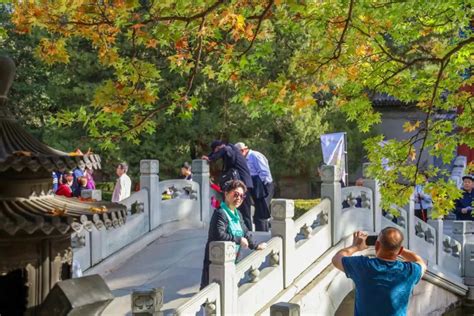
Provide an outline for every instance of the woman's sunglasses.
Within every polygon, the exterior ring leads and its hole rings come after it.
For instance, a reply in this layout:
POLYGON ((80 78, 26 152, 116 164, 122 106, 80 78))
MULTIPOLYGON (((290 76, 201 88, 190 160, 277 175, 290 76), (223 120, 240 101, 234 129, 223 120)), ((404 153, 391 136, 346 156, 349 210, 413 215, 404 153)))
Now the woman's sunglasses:
POLYGON ((246 196, 245 194, 241 194, 241 193, 235 191, 233 194, 234 199, 235 198, 239 198, 243 200, 244 200, 246 196))

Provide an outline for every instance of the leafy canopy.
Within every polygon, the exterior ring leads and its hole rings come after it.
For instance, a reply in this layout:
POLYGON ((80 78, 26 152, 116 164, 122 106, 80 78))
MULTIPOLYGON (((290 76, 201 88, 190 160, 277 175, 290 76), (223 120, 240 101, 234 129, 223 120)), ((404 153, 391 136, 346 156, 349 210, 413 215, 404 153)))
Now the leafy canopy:
MULTIPOLYGON (((121 0, 111 1, 60 0, 56 1, 14 1, 12 17, 18 32, 27 33, 35 29, 45 30, 47 34, 39 43, 36 53, 46 64, 67 63, 71 55, 68 45, 76 38, 85 39, 91 43, 101 64, 112 73, 112 77, 104 79, 96 90, 92 102, 77 110, 63 111, 57 118, 57 122, 64 125, 83 124, 91 138, 100 139, 104 148, 113 147, 118 139, 124 138, 129 142, 138 143, 142 133, 154 133, 160 120, 155 117, 178 117, 189 120, 196 111, 205 111, 212 101, 208 99, 210 88, 223 87, 223 99, 238 108, 245 107, 248 121, 268 115, 292 117, 312 107, 323 112, 329 107, 342 112, 364 132, 380 121, 380 114, 373 110, 371 99, 374 93, 386 93, 405 103, 413 104, 424 115, 422 120, 405 123, 404 128, 408 134, 405 140, 390 140, 381 147, 382 135, 367 141, 368 158, 372 163, 369 173, 381 181, 385 208, 390 210, 392 202, 401 205, 408 200, 414 184, 425 182, 420 175, 423 154, 427 152, 449 163, 457 146, 463 143, 474 148, 472 95, 465 89, 473 84, 470 68, 473 61, 473 9, 469 2, 451 0, 417 1, 223 0, 121 0), (276 47, 287 47, 287 58, 276 68, 273 62, 278 59, 276 47), (459 108, 463 110, 454 120, 448 120, 438 115, 459 108)), ((434 217, 438 217, 451 209, 459 192, 452 184, 441 179, 427 186, 435 203, 434 217)), ((438 176, 441 171, 430 165, 423 167, 430 176, 438 176)))

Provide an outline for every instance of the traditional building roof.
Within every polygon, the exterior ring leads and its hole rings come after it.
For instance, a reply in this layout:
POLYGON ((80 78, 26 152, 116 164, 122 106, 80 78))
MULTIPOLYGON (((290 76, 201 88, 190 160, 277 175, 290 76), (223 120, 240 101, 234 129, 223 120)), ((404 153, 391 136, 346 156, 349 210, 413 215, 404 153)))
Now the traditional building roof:
POLYGON ((0 232, 3 231, 10 235, 14 235, 22 232, 28 234, 32 234, 37 232, 41 232, 46 235, 57 233, 63 234, 75 232, 80 232, 84 229, 90 232, 94 226, 98 229, 118 227, 125 223, 127 214, 125 206, 121 204, 106 202, 83 201, 77 198, 68 198, 51 194, 45 196, 25 198, 7 199, 0 198, 0 232))
POLYGON ((125 206, 117 203, 92 201, 87 201, 80 198, 68 198, 52 194, 50 190, 52 182, 51 171, 76 168, 81 161, 95 169, 100 169, 100 157, 96 155, 83 155, 69 154, 52 148, 39 141, 20 125, 6 107, 7 93, 12 83, 15 71, 15 65, 10 58, 0 56, 0 176, 3 180, 0 184, 0 236, 5 231, 8 235, 40 233, 44 235, 57 234, 64 234, 86 230, 90 231, 94 226, 98 229, 116 227, 121 226, 125 221, 127 213, 125 206))
POLYGON ((2 77, 0 79, 0 129, 2 132, 0 135, 0 172, 4 172, 11 168, 16 171, 21 171, 25 168, 35 172, 42 168, 48 171, 70 169, 75 168, 80 161, 83 161, 94 169, 100 169, 100 157, 94 154, 86 155, 72 155, 52 148, 42 143, 25 130, 15 119, 8 110, 6 106, 7 94, 13 80, 13 76, 15 72, 15 66, 13 62, 10 58, 0 56, 0 73, 2 77))

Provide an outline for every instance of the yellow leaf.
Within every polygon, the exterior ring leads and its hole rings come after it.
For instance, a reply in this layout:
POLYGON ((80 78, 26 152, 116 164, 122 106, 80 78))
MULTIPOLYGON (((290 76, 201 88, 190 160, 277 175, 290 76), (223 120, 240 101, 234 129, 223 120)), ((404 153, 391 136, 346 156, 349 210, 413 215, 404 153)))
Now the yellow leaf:
POLYGON ((411 149, 409 155, 409 157, 413 162, 416 158, 416 151, 415 149, 411 149))
POLYGON ((246 95, 242 97, 242 101, 244 105, 248 105, 248 104, 250 100, 250 96, 248 95, 246 95))
POLYGON ((408 133, 408 132, 412 132, 416 130, 416 129, 420 127, 421 121, 417 121, 413 124, 410 124, 412 123, 408 121, 403 124, 403 130, 408 133))

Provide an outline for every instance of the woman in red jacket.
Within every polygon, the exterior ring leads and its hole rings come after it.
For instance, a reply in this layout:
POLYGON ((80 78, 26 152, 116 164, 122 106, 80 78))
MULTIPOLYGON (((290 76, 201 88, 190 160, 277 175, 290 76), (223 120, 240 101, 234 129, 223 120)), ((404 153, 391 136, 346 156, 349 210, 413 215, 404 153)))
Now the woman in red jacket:
POLYGON ((74 180, 73 171, 69 171, 64 174, 64 175, 62 179, 62 183, 59 186, 57 192, 56 190, 56 195, 64 196, 69 197, 73 197, 72 185, 74 180))

